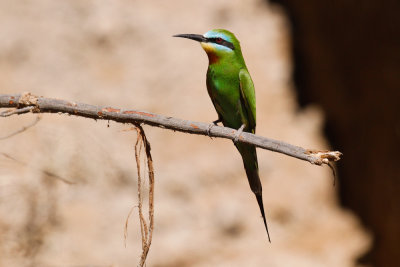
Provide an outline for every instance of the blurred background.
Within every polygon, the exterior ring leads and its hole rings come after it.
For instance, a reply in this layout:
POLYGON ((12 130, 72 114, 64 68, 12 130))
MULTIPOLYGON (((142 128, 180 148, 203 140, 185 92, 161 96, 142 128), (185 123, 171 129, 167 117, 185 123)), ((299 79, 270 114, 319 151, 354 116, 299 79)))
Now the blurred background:
MULTIPOLYGON (((331 170, 264 150, 258 150, 265 205, 272 241, 269 245, 256 202, 246 180, 240 156, 230 141, 180 133, 144 126, 151 145, 155 171, 155 228, 147 266, 398 266, 399 231, 399 147, 400 125, 398 108, 400 77, 399 3, 394 1, 311 1, 281 0, 130 1, 126 0, 104 1, 0 1, 0 94, 28 92, 38 95, 100 105, 144 110, 185 119, 208 122, 217 118, 206 91, 205 80, 208 58, 197 43, 170 37, 179 33, 203 33, 214 28, 225 28, 233 31, 241 42, 243 53, 255 84, 257 97, 257 133, 307 148, 341 150, 345 157, 337 164, 339 182, 334 188, 331 170)), ((135 131, 127 131, 131 126, 53 114, 44 114, 36 126, 18 135, 0 141, 0 266, 136 266, 141 254, 140 228, 136 209, 130 219, 126 248, 124 244, 124 224, 130 209, 137 205, 137 180, 134 153, 135 131)), ((35 120, 34 114, 0 119, 0 138, 20 129, 35 120)))

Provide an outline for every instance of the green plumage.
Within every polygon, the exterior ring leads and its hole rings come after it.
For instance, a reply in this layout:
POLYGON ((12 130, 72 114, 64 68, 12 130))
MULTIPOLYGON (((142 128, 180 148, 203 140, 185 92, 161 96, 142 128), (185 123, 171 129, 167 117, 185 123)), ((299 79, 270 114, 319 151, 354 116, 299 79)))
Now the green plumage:
MULTIPOLYGON (((209 95, 218 114, 218 120, 222 122, 224 126, 237 129, 244 125, 243 131, 255 133, 256 125, 256 102, 254 86, 251 78, 243 58, 239 42, 233 34, 226 30, 219 29, 207 32, 204 36, 188 34, 176 35, 178 37, 183 37, 199 41, 209 57, 209 63, 206 82, 209 95)), ((245 170, 251 188, 257 199, 264 221, 265 226, 269 237, 268 229, 265 217, 262 198, 262 187, 258 172, 258 164, 256 150, 254 146, 241 143, 236 143, 235 145, 242 157, 245 170)))

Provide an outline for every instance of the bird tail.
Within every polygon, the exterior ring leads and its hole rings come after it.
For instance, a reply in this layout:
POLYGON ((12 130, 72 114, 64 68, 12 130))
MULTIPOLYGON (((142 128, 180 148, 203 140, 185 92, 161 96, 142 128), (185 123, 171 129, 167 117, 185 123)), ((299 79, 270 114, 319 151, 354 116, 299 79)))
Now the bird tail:
POLYGON ((240 153, 242 157, 244 166, 249 183, 250 187, 252 191, 255 195, 262 215, 264 224, 267 232, 269 242, 271 242, 267 224, 266 219, 263 203, 262 192, 262 187, 259 175, 258 167, 258 163, 256 149, 254 146, 238 143, 236 146, 240 153))

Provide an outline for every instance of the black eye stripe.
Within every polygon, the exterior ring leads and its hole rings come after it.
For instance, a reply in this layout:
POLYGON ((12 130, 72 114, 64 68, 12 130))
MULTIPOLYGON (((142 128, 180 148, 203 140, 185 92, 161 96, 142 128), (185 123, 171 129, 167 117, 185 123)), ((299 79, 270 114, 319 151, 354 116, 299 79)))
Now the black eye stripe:
POLYGON ((234 50, 234 45, 232 43, 225 40, 221 38, 217 37, 213 37, 211 38, 207 38, 208 42, 210 42, 225 46, 233 50, 234 50))

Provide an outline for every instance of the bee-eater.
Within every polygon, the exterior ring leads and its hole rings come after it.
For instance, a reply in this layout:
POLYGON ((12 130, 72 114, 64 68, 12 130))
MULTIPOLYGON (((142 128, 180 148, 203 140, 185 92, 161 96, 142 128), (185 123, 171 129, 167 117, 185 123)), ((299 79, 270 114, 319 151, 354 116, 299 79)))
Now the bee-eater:
MULTIPOLYGON (((256 103, 254 85, 243 58, 239 42, 233 33, 223 29, 214 29, 202 35, 194 34, 182 34, 174 35, 174 37, 179 37, 186 38, 200 42, 202 47, 208 55, 209 63, 206 82, 208 93, 217 112, 219 118, 213 123, 222 122, 224 126, 236 129, 239 129, 238 134, 242 131, 255 133, 256 123, 256 103)), ((262 187, 259 175, 257 155, 255 146, 236 142, 234 142, 236 147, 242 156, 244 166, 251 189, 255 195, 260 209, 268 236, 269 241, 271 242, 266 221, 262 197, 262 187)))

